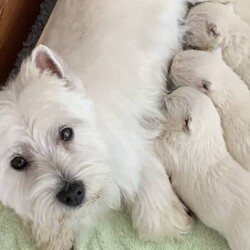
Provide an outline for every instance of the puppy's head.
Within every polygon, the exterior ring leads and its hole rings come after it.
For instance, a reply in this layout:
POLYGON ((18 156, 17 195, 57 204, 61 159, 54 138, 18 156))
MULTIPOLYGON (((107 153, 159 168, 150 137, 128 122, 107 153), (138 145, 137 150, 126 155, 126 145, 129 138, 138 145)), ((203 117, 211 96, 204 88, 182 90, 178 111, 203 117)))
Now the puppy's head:
POLYGON ((188 87, 180 87, 167 96, 165 100, 166 129, 167 133, 174 133, 190 135, 197 135, 198 133, 206 131, 212 123, 217 124, 218 126, 219 117, 215 108, 210 99, 205 95, 199 91, 194 88, 188 87))
POLYGON ((25 219, 30 220, 37 224, 44 225, 58 221, 67 216, 72 218, 80 209, 87 209, 101 195, 110 179, 110 169, 107 163, 105 146, 96 126, 94 107, 91 101, 85 98, 81 82, 64 71, 64 67, 60 64, 53 52, 44 46, 38 46, 23 64, 18 76, 5 87, 0 93, 0 136, 1 140, 0 151, 1 158, 0 163, 0 202, 12 208, 25 219))
POLYGON ((213 51, 207 51, 189 50, 183 51, 177 54, 172 63, 170 70, 169 77, 171 80, 171 84, 173 89, 183 86, 187 86, 194 87, 206 94, 210 94, 214 89, 219 89, 221 82, 220 80, 222 73, 225 69, 225 64, 222 58, 221 51, 220 49, 217 49, 213 51))
POLYGON ((225 4, 225 5, 217 3, 208 2, 206 3, 202 3, 192 8, 188 14, 186 22, 187 26, 186 32, 184 36, 184 47, 189 48, 205 50, 217 48, 221 45, 225 38, 226 30, 227 30, 226 25, 232 11, 232 4, 225 4))

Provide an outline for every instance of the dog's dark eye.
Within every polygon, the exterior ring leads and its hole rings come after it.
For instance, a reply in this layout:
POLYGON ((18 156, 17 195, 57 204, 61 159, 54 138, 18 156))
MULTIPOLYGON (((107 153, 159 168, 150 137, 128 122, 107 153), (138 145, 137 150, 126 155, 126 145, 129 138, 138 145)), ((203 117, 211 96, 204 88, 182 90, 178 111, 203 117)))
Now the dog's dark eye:
POLYGON ((11 167, 15 169, 16 170, 21 170, 25 169, 28 165, 28 162, 22 157, 16 157, 12 159, 11 163, 11 167))
POLYGON ((67 128, 63 128, 60 132, 60 139, 65 142, 70 141, 72 139, 73 135, 73 129, 68 127, 67 128))

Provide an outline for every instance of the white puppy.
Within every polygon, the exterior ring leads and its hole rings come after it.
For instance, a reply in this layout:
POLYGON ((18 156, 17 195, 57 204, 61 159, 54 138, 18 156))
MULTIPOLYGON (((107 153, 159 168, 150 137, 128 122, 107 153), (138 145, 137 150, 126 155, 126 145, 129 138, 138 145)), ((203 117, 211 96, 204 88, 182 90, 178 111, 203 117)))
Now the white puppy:
POLYGON ((218 49, 212 52, 190 50, 181 52, 177 54, 173 61, 170 72, 170 77, 174 86, 192 86, 197 88, 209 96, 215 105, 221 117, 225 140, 229 151, 235 160, 236 160, 246 169, 250 171, 250 92, 244 83, 240 78, 230 67, 226 65, 222 58, 220 50, 218 49))
POLYGON ((187 30, 184 41, 187 46, 204 50, 218 48, 216 47, 221 47, 224 60, 233 70, 241 76, 243 80, 247 83, 250 89, 250 70, 249 72, 250 64, 250 26, 237 15, 234 12, 232 4, 223 4, 207 2, 198 5, 191 9, 187 17, 186 23, 187 25, 187 30))
POLYGON ((72 72, 62 63, 54 53, 46 47, 40 46, 34 50, 30 58, 23 63, 20 73, 0 94, 0 142, 0 201, 15 210, 25 221, 30 223, 39 245, 43 249, 69 250, 77 233, 81 230, 85 230, 101 217, 106 208, 119 208, 122 199, 131 209, 133 224, 142 239, 157 240, 166 236, 172 237, 190 231, 193 222, 187 214, 184 206, 173 191, 163 165, 155 152, 153 140, 159 132, 154 122, 163 119, 159 110, 160 96, 164 90, 164 69, 174 50, 178 49, 179 39, 178 21, 183 13, 184 2, 180 0, 104 0, 59 0, 50 23, 51 27, 43 41, 58 52, 70 67, 72 72), (79 75, 78 80, 73 74, 79 75))
POLYGON ((196 89, 189 87, 181 87, 166 97, 166 106, 165 113, 166 117, 165 130, 158 143, 158 151, 167 167, 167 170, 171 177, 173 187, 182 199, 204 224, 216 230, 226 237, 232 250, 246 250, 250 249, 250 184, 250 173, 245 170, 235 161, 232 158, 228 152, 225 144, 219 116, 211 100, 205 95, 196 89))

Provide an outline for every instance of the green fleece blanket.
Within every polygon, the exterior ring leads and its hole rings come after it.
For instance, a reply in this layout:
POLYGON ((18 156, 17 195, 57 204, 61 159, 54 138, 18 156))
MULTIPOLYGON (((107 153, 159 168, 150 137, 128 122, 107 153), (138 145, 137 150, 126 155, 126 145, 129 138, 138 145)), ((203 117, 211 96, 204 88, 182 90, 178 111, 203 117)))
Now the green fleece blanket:
MULTIPOLYGON (((76 250, 135 250, 202 250, 230 250, 225 240, 216 233, 210 230, 197 221, 193 231, 190 235, 188 235, 180 241, 175 241, 167 240, 159 243, 143 242, 138 239, 132 228, 130 218, 125 212, 113 212, 113 213, 109 221, 100 225, 95 231, 86 237, 79 237, 76 243, 76 250)), ((0 250, 35 250, 34 244, 34 240, 27 235, 23 229, 21 221, 12 210, 7 209, 0 205, 0 250)))

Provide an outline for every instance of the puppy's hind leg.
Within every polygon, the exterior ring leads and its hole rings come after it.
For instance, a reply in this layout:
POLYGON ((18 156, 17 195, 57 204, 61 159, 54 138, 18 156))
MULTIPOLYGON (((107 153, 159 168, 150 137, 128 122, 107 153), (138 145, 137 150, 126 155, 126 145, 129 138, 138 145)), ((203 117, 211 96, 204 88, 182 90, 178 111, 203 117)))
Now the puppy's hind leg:
POLYGON ((156 241, 166 237, 175 237, 187 233, 191 230, 193 223, 192 218, 187 213, 186 209, 174 192, 172 188, 168 177, 161 162, 155 156, 147 156, 145 159, 142 171, 141 182, 136 199, 132 206, 132 218, 134 227, 137 229, 140 237, 144 240, 149 240, 156 241))

